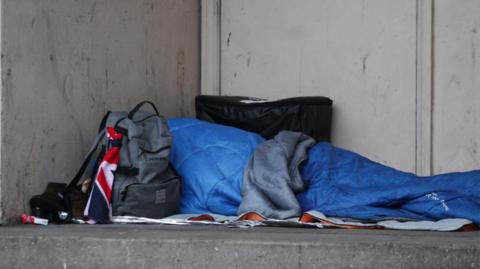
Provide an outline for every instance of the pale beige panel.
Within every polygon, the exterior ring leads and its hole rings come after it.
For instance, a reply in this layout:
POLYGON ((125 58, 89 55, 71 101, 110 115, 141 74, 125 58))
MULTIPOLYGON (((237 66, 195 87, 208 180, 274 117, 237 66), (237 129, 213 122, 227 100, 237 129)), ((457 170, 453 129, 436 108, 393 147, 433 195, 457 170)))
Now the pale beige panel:
POLYGON ((474 0, 449 1, 448 0, 435 1, 434 52, 435 59, 434 68, 433 160, 433 169, 435 173, 459 170, 468 170, 480 168, 480 1, 474 0))
POLYGON ((201 93, 203 94, 218 95, 220 88, 220 72, 219 68, 220 64, 220 50, 219 46, 220 24, 220 10, 221 0, 202 0, 201 3, 201 47, 201 93))
POLYGON ((3 219, 9 222, 17 221, 20 213, 29 211, 28 200, 32 195, 41 193, 49 181, 66 182, 73 176, 93 140, 100 121, 106 110, 125 110, 145 99, 155 102, 164 116, 194 115, 194 97, 199 90, 199 2, 195 0, 182 1, 172 0, 81 0, 2 0, 2 7, 2 164, 4 168, 1 179, 3 219))
POLYGON ((345 1, 331 0, 271 1, 223 0, 222 4, 221 47, 221 93, 228 95, 244 95, 273 98, 303 95, 321 95, 331 97, 334 101, 333 144, 353 150, 377 161, 408 171, 415 171, 415 114, 416 68, 416 1, 355 0, 345 1))

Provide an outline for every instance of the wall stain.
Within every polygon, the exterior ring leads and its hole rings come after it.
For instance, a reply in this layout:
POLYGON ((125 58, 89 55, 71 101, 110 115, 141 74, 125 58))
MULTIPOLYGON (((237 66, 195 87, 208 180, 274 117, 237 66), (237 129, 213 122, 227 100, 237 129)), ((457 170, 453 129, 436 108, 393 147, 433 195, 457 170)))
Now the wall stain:
MULTIPOLYGON (((34 148, 36 144, 35 142, 36 140, 36 134, 34 131, 31 138, 30 143, 28 150, 28 153, 24 155, 24 160, 25 160, 23 169, 20 173, 19 181, 21 182, 20 191, 22 196, 22 198, 18 200, 24 200, 26 193, 28 193, 26 190, 26 184, 32 180, 30 177, 32 168, 31 165, 33 163, 32 158, 33 154, 35 153, 34 148)), ((25 210, 26 204, 27 203, 23 203, 23 211, 25 210)), ((43 148, 41 144, 40 143, 40 152, 43 148)))
POLYGON ((31 23, 31 28, 34 28, 36 22, 36 18, 32 18, 31 23))
POLYGON ((252 54, 248 53, 247 62, 246 60, 247 68, 251 67, 250 66, 251 62, 251 55, 252 54))
POLYGON ((154 10, 154 6, 155 8, 154 2, 145 2, 144 4, 143 2, 143 7, 146 9, 143 9, 147 12, 153 12, 154 10))
POLYGON ((361 20, 363 24, 364 21, 365 15, 365 11, 366 7, 365 4, 366 6, 365 0, 362 0, 362 6, 361 10, 362 8, 361 13, 361 20))
POLYGON ((87 95, 89 98, 91 102, 90 103, 90 107, 92 108, 95 106, 96 100, 94 92, 92 91, 91 82, 91 58, 87 56, 86 59, 86 69, 87 87, 87 95))
POLYGON ((109 74, 107 69, 105 69, 105 88, 108 89, 109 89, 109 74))
MULTIPOLYGON (((20 180, 18 180, 16 180, 15 184, 16 194, 15 199, 19 201, 23 201, 24 200, 25 188, 25 182, 26 180, 21 180, 22 179, 23 179, 23 174, 22 170, 17 170, 17 174, 16 178, 20 180)), ((22 203, 22 208, 21 210, 23 211, 25 207, 24 203, 22 203)), ((10 206, 5 206, 4 209, 6 208, 10 208, 10 206)), ((13 206, 12 207, 12 211, 15 210, 13 206)))
MULTIPOLYGON (((85 146, 84 140, 83 129, 78 119, 76 118, 71 114, 70 113, 69 117, 75 128, 79 139, 79 146, 78 148, 83 150, 83 149, 87 148, 85 146)), ((81 152, 77 154, 80 154, 81 156, 81 152)))
POLYGON ((452 75, 449 80, 448 82, 448 86, 450 87, 455 86, 459 88, 461 88, 461 81, 456 75, 452 75))
POLYGON ((185 95, 184 91, 185 77, 185 53, 183 48, 177 50, 176 57, 176 84, 177 104, 177 108, 178 116, 184 116, 186 115, 185 106, 185 95))
POLYGON ((149 69, 148 60, 147 53, 145 53, 145 64, 144 69, 145 81, 148 85, 149 79, 149 69))
POLYGON ((62 98, 66 106, 69 107, 71 103, 71 99, 69 95, 69 89, 73 88, 72 87, 71 81, 69 76, 67 75, 68 76, 64 76, 63 82, 62 93, 62 98))
POLYGON ((373 110, 373 115, 376 116, 377 114, 377 107, 379 103, 378 99, 379 99, 378 89, 373 87, 372 92, 371 106, 373 110))
POLYGON ((90 14, 89 22, 92 23, 94 19, 96 10, 96 4, 97 4, 95 1, 90 11, 90 12, 89 16, 90 14))
POLYGON ((230 45, 231 37, 232 33, 230 32, 229 32, 227 40, 227 47, 231 46, 230 45))
POLYGON ((304 48, 303 46, 300 51, 299 58, 298 76, 298 91, 299 95, 302 95, 302 86, 303 66, 304 48))
POLYGON ((68 116, 70 119, 70 123, 75 127, 76 131, 72 131, 72 134, 76 134, 78 136, 79 146, 78 148, 83 149, 85 148, 85 146, 83 134, 83 128, 82 128, 80 123, 76 117, 74 115, 75 113, 73 109, 72 103, 71 101, 72 97, 70 96, 73 91, 73 83, 69 75, 65 75, 63 81, 63 86, 61 89, 62 98, 65 105, 66 109, 68 112, 68 116))
POLYGON ((362 72, 365 73, 367 68, 367 65, 366 65, 368 57, 369 57, 369 53, 366 53, 362 58, 362 72))
POLYGON ((468 109, 467 107, 466 113, 466 117, 470 117, 470 116, 474 115, 474 111, 473 107, 469 107, 468 109))
POLYGON ((156 75, 156 72, 154 63, 152 62, 151 64, 150 71, 152 79, 155 79, 156 75))
MULTIPOLYGON (((58 60, 55 62, 55 55, 56 51, 54 30, 52 29, 51 22, 51 18, 48 12, 44 9, 42 9, 42 14, 44 18, 45 22, 46 31, 46 35, 48 42, 48 49, 50 52, 48 58, 51 63, 51 69, 53 78, 56 83, 56 89, 60 91, 64 90, 64 86, 63 88, 58 64, 58 60)), ((61 92, 62 97, 66 98, 66 94, 61 92)), ((67 105, 70 100, 64 100, 67 105)), ((69 108, 69 106, 66 107, 69 108)))
MULTIPOLYGON (((11 107, 14 102, 14 98, 13 97, 12 92, 14 89, 12 80, 13 78, 13 72, 11 68, 7 68, 6 71, 6 76, 2 77, 2 87, 3 99, 4 99, 2 103, 4 112, 5 111, 11 111, 11 107)), ((14 120, 16 120, 16 113, 14 116, 14 120)))
POLYGON ((476 68, 476 41, 475 43, 477 31, 477 26, 475 25, 473 29, 470 31, 472 32, 471 39, 471 49, 472 67, 472 72, 474 75, 476 68))
POLYGON ((471 145, 468 147, 468 151, 470 156, 474 162, 474 163, 478 164, 478 156, 477 151, 478 145, 475 139, 470 139, 469 144, 471 145))

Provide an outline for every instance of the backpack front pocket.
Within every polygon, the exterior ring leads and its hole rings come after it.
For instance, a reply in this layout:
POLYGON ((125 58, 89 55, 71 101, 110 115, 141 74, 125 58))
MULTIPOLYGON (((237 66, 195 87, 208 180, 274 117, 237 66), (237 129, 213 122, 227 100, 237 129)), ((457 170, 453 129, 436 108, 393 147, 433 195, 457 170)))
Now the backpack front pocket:
POLYGON ((132 184, 126 187, 121 196, 121 205, 118 209, 116 214, 120 215, 135 216, 153 218, 163 218, 177 213, 178 209, 180 189, 180 179, 175 177, 167 181, 159 183, 141 184, 132 184))

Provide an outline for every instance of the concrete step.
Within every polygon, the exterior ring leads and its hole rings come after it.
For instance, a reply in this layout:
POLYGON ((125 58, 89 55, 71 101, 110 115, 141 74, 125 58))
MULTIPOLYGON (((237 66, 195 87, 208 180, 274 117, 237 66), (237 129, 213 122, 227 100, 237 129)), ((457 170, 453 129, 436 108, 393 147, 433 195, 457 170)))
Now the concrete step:
POLYGON ((26 225, 20 226, 0 227, 0 268, 206 268, 480 268, 480 232, 449 233, 375 230, 355 230, 257 227, 245 229, 203 225, 181 226, 153 225, 51 225, 43 227, 26 225))

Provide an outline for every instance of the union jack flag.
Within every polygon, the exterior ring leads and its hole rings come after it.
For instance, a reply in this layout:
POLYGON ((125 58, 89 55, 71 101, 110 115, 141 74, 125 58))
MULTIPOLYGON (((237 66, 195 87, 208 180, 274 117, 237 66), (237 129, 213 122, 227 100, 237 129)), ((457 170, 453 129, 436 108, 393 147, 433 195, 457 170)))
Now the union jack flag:
POLYGON ((84 213, 85 217, 87 217, 89 223, 110 223, 112 218, 112 210, 111 203, 112 189, 114 178, 114 172, 116 171, 120 158, 120 153, 121 143, 123 135, 115 131, 115 129, 111 127, 107 127, 107 131, 106 134, 109 141, 109 146, 98 168, 94 182, 84 213))

